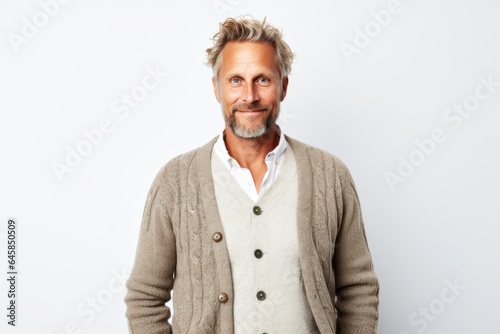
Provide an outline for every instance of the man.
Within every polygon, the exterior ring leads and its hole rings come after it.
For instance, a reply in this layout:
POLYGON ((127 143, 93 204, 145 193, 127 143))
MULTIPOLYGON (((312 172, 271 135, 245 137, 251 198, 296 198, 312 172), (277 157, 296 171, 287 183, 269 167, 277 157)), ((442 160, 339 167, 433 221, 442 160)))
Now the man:
POLYGON ((361 334, 376 333, 378 314, 378 282, 373 270, 357 196, 351 177, 345 165, 334 156, 284 135, 276 124, 281 103, 286 95, 293 54, 279 31, 267 23, 248 18, 230 19, 220 25, 220 30, 214 37, 214 46, 208 50, 208 63, 213 69, 213 86, 216 99, 220 103, 225 122, 223 133, 204 146, 173 159, 160 171, 153 183, 146 203, 134 268, 127 283, 128 293, 126 299, 130 334, 199 333, 322 333, 361 334), (173 290, 173 323, 169 322, 170 310, 165 304, 170 299, 173 290))

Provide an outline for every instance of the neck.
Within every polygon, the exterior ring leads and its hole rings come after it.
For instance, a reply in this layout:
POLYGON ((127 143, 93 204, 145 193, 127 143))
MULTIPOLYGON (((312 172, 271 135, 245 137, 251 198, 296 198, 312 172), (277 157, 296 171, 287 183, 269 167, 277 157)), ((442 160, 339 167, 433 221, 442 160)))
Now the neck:
POLYGON ((237 137, 227 125, 224 132, 224 139, 229 155, 235 159, 242 168, 251 168, 257 164, 265 164, 264 161, 267 154, 277 147, 280 136, 279 136, 277 127, 275 124, 270 130, 261 137, 248 139, 237 137))

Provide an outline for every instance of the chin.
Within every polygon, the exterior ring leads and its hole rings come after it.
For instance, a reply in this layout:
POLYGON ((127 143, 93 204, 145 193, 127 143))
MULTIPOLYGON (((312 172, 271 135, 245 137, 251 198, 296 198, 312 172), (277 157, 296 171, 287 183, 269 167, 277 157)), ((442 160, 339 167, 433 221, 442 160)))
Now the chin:
POLYGON ((263 125, 260 128, 256 129, 243 129, 240 127, 233 127, 232 130, 234 134, 240 138, 247 139, 253 139, 261 137, 267 133, 270 130, 263 125))

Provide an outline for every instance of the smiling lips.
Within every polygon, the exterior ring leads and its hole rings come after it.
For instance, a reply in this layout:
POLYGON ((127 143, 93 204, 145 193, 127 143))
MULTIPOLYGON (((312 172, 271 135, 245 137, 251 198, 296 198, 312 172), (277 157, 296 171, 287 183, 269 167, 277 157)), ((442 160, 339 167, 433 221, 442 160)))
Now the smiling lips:
POLYGON ((250 114, 252 113, 263 112, 267 111, 268 109, 266 106, 255 103, 256 104, 249 104, 241 103, 243 104, 238 104, 233 106, 232 111, 233 113, 238 112, 250 114))
POLYGON ((266 110, 264 109, 259 109, 261 110, 256 109, 254 110, 235 110, 238 112, 249 113, 262 112, 266 110))

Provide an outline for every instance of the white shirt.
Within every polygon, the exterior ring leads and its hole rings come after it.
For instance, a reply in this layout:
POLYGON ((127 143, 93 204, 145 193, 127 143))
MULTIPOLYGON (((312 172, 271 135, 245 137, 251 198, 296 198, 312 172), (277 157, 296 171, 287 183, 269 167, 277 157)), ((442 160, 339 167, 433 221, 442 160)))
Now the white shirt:
POLYGON ((265 162, 267 166, 267 171, 262 182, 259 194, 257 192, 255 183, 249 169, 240 167, 237 161, 229 155, 224 140, 224 133, 222 132, 214 146, 214 150, 218 157, 219 157, 230 174, 249 197, 255 202, 264 194, 269 190, 271 185, 274 181, 279 173, 287 148, 287 143, 281 130, 277 127, 278 133, 280 137, 277 147, 266 155, 265 162))

